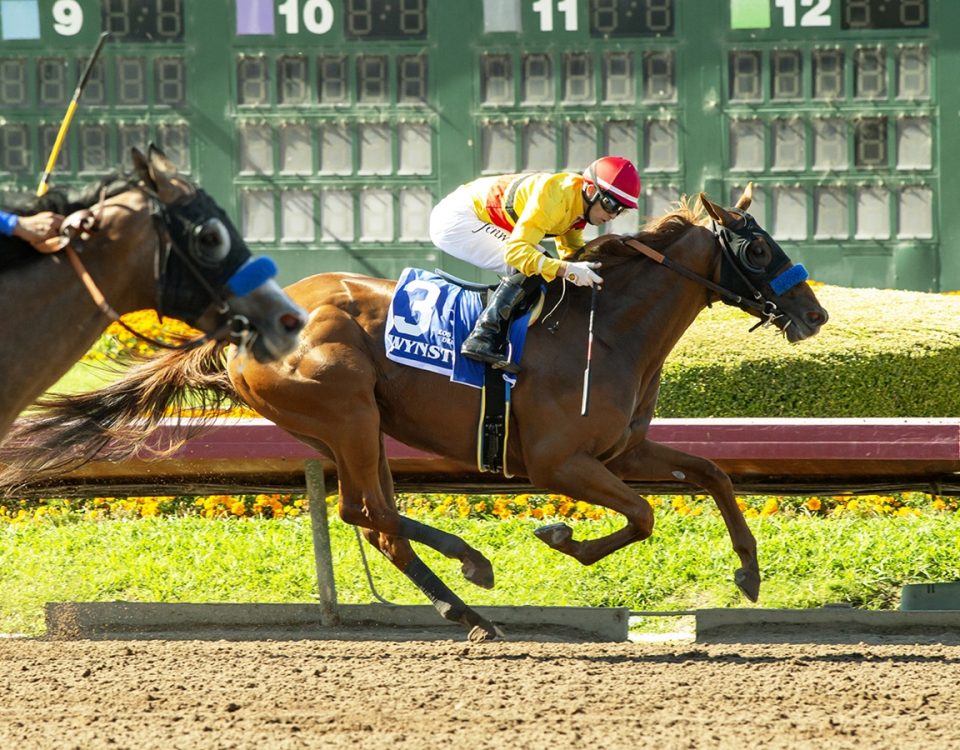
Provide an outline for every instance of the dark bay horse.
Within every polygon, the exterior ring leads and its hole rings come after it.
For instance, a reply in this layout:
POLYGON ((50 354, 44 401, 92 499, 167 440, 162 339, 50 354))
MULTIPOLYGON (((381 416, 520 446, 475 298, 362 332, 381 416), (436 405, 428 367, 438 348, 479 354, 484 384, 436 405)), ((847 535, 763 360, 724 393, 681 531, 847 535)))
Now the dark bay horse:
MULTIPOLYGON (((217 339, 244 336, 255 359, 267 361, 286 355, 295 345, 306 315, 271 278, 240 296, 235 283, 252 269, 251 252, 221 208, 206 194, 181 175, 160 150, 151 145, 147 156, 133 148, 134 174, 107 181, 75 199, 54 191, 31 208, 50 209, 63 213, 91 208, 98 222, 82 241, 82 263, 110 306, 117 314, 152 308, 165 315, 183 320, 217 339)), ((43 255, 16 239, 0 260, 0 439, 18 414, 63 375, 87 351, 112 320, 97 305, 63 253, 43 255)))
MULTIPOLYGON (((579 414, 591 292, 555 281, 547 289, 546 310, 557 304, 558 326, 535 325, 528 335, 522 370, 512 400, 507 463, 516 476, 526 476, 537 489, 612 508, 625 516, 625 526, 602 538, 576 541, 564 523, 541 527, 534 532, 543 542, 587 565, 652 534, 654 518, 650 505, 624 482, 681 479, 714 496, 741 564, 734 580, 749 599, 757 600, 761 583, 755 541, 738 507, 729 478, 713 462, 649 441, 646 436, 657 399, 662 363, 703 307, 722 297, 777 327, 792 343, 816 334, 828 315, 782 249, 745 211, 750 202, 747 194, 729 211, 701 196, 696 207, 682 202, 679 209, 650 224, 634 238, 607 236, 590 243, 583 257, 601 261, 604 284, 595 318, 590 412, 579 414), (652 249, 655 261, 637 251, 637 240, 652 249), (666 268, 672 263, 687 276, 666 268), (793 277, 788 289, 781 281, 793 277)), ((293 435, 335 460, 340 484, 339 515, 353 525, 428 597, 442 616, 469 627, 471 640, 497 637, 497 629, 457 597, 419 558, 409 542, 421 542, 460 562, 466 579, 483 587, 493 586, 493 567, 482 554, 457 537, 398 514, 383 439, 385 433, 409 445, 473 466, 477 452, 475 427, 480 391, 455 384, 440 375, 397 365, 385 356, 384 330, 395 282, 349 274, 322 274, 289 286, 288 293, 311 313, 297 350, 275 364, 228 362, 228 380, 220 346, 165 355, 90 396, 48 402, 42 415, 22 424, 16 435, 25 447, 0 457, 12 465, 0 482, 21 481, 44 469, 53 454, 70 449, 78 463, 99 455, 122 457, 142 443, 185 387, 207 388, 217 397, 238 398, 293 435)))

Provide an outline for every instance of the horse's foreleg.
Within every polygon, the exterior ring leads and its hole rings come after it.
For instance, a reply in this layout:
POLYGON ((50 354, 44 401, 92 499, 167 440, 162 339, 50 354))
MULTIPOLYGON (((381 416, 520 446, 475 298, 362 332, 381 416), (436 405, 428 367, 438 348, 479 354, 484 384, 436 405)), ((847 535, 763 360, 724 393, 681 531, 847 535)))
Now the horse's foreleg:
POLYGON ((483 588, 492 589, 494 585, 494 574, 492 564, 484 555, 457 536, 406 517, 401 515, 399 532, 403 537, 429 546, 447 557, 461 561, 461 571, 467 580, 483 588))
POLYGON ((631 543, 649 538, 653 530, 654 516, 649 504, 609 471, 599 460, 586 454, 579 454, 560 461, 554 459, 544 460, 545 471, 538 471, 536 463, 528 463, 531 481, 536 486, 593 504, 600 504, 624 515, 628 523, 617 531, 597 539, 579 541, 573 540, 571 529, 565 524, 559 523, 537 528, 534 533, 549 546, 572 557, 585 565, 589 565, 631 543))
POLYGON ((646 440, 626 453, 610 461, 607 466, 613 473, 626 481, 651 481, 677 479, 696 485, 704 489, 714 498, 728 531, 735 551, 740 559, 742 567, 735 573, 735 583, 752 602, 758 599, 761 579, 758 564, 756 542, 737 503, 729 477, 712 461, 685 453, 656 442, 646 440))
MULTIPOLYGON (((371 440, 361 440, 359 431, 341 442, 336 453, 340 484, 340 515, 344 521, 360 527, 368 541, 379 550, 425 594, 444 619, 470 627, 470 640, 485 640, 497 637, 496 628, 457 597, 416 555, 403 533, 410 521, 398 514, 393 493, 393 483, 385 457, 382 434, 379 439, 379 455, 373 451, 378 445, 376 436, 371 440)), ((416 527, 429 528, 419 523, 416 527)))
MULTIPOLYGON (((404 516, 400 516, 398 534, 407 539, 427 545, 447 557, 461 562, 461 572, 467 580, 483 588, 492 589, 494 585, 494 573, 492 564, 484 555, 457 536, 432 527, 404 516)), ((386 456, 386 452, 381 433, 379 472, 381 486, 386 497, 394 498, 392 475, 386 456)))
POLYGON ((457 623, 469 628, 468 638, 472 641, 483 641, 495 639, 503 635, 499 629, 467 605, 440 580, 415 553, 407 540, 400 537, 380 534, 370 529, 364 529, 363 533, 366 539, 400 570, 415 586, 423 592, 440 615, 449 621, 457 623))

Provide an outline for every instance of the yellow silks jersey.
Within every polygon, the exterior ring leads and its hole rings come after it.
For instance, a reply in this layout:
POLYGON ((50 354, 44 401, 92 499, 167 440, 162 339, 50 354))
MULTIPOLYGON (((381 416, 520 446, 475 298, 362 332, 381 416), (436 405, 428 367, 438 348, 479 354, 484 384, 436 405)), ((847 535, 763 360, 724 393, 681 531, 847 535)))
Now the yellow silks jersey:
POLYGON ((580 174, 563 172, 559 173, 529 173, 480 178, 465 185, 472 198, 477 216, 482 220, 492 223, 510 233, 505 249, 505 263, 528 276, 541 275, 547 282, 556 278, 560 266, 560 260, 547 257, 535 247, 545 237, 554 237, 561 260, 569 257, 585 244, 582 231, 585 224, 582 191, 584 179, 580 174))

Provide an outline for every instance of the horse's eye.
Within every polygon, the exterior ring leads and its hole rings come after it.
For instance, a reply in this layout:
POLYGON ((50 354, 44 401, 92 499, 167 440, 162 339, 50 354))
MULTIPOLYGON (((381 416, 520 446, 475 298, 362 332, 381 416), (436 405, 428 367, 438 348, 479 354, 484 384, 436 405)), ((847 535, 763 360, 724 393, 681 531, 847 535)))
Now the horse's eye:
POLYGON ((194 247, 194 254, 198 262, 207 265, 215 264, 221 261, 228 255, 230 248, 230 241, 229 234, 222 222, 217 219, 212 219, 197 227, 194 231, 195 242, 194 247))
POLYGON ((751 264, 760 268, 766 267, 772 257, 772 255, 764 242, 760 241, 754 241, 749 244, 747 248, 748 259, 751 264))

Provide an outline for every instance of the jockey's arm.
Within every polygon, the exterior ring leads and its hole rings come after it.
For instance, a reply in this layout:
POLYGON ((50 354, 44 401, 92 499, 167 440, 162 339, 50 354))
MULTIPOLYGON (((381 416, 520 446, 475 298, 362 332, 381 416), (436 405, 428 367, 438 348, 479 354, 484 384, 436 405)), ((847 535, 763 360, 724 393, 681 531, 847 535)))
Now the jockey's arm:
POLYGON ((36 249, 42 252, 51 252, 58 248, 45 246, 45 240, 55 237, 63 218, 57 214, 47 211, 27 216, 20 216, 0 210, 0 234, 18 237, 27 241, 36 249))
POLYGON ((561 261, 547 256, 537 246, 547 233, 533 221, 527 221, 522 216, 510 236, 505 247, 505 261, 507 265, 518 270, 527 276, 540 275, 548 282, 556 278, 561 266, 561 261))
POLYGON ((538 246, 545 236, 559 234, 568 230, 574 219, 575 210, 578 206, 579 193, 574 194, 572 201, 569 192, 555 176, 538 185, 533 185, 533 191, 526 200, 505 248, 505 263, 528 276, 538 275, 550 282, 560 275, 563 261, 546 256, 538 246))
POLYGON ((554 239, 561 259, 566 259, 578 252, 586 244, 583 235, 583 230, 579 229, 572 229, 554 239))
POLYGON ((19 217, 15 214, 0 210, 0 235, 9 236, 14 236, 19 222, 19 217))

